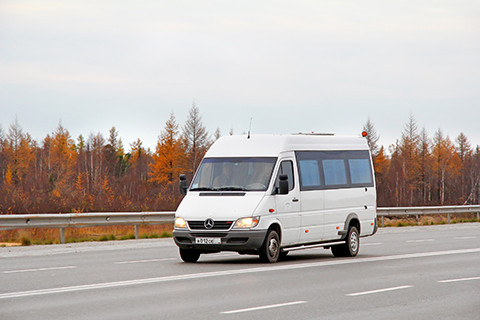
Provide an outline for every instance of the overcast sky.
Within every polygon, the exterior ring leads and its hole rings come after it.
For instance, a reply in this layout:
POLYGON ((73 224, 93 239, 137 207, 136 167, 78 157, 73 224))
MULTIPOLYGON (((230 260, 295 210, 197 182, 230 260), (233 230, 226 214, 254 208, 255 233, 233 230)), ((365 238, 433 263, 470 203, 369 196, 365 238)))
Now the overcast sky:
POLYGON ((374 1, 313 0, 309 1, 176 1, 0 0, 0 125, 5 133, 16 116, 23 129, 39 141, 55 129, 60 120, 74 138, 100 132, 107 136, 112 125, 117 128, 126 148, 139 137, 146 147, 153 147, 171 112, 182 126, 194 100, 200 109, 204 124, 212 134, 218 126, 223 134, 246 132, 253 117, 252 133, 333 132, 339 134, 358 134, 369 116, 386 146, 395 142, 410 114, 432 135, 439 127, 453 139, 461 132, 465 133, 473 145, 480 144, 480 2, 456 0, 374 1))

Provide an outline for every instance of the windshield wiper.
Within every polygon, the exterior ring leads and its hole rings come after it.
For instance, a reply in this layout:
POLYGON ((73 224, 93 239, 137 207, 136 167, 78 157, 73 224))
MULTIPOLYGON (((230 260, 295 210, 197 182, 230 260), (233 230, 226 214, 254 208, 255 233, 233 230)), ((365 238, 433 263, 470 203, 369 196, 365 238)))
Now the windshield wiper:
POLYGON ((196 187, 198 188, 193 188, 189 190, 191 191, 213 191, 217 190, 209 187, 196 187))
POLYGON ((238 186, 226 186, 224 187, 220 187, 215 189, 215 190, 222 191, 249 191, 246 188, 238 186))

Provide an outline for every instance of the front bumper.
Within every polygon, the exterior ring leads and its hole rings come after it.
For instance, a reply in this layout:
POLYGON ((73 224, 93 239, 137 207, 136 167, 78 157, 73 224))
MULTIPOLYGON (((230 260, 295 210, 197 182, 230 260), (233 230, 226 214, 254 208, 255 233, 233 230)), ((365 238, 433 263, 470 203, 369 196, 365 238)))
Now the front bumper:
POLYGON ((233 251, 238 251, 238 252, 255 250, 261 248, 266 236, 267 230, 235 230, 220 232, 198 232, 186 230, 174 230, 173 233, 174 240, 178 247, 182 249, 194 249, 206 252, 233 251), (221 244, 196 244, 194 239, 198 237, 217 238, 221 238, 221 244))

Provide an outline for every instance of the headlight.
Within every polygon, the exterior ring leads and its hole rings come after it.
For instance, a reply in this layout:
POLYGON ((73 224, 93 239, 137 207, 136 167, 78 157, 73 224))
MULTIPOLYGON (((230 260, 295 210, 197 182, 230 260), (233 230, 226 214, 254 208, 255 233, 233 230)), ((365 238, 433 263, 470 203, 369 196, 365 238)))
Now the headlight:
POLYGON ((186 222, 183 218, 179 217, 178 216, 175 220, 175 222, 174 227, 178 229, 185 229, 186 227, 186 222))
POLYGON ((258 225, 259 221, 259 217, 244 217, 246 218, 241 218, 236 221, 234 227, 235 228, 252 228, 258 225))

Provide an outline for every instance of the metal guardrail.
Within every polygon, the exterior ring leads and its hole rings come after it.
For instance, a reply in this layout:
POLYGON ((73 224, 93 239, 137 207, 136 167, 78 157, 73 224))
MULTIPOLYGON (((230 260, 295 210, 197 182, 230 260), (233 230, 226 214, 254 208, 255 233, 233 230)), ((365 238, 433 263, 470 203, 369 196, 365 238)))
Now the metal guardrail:
POLYGON ((60 233, 61 243, 65 243, 65 228, 70 227, 83 227, 100 226, 123 225, 133 225, 135 229, 135 238, 138 239, 138 225, 147 225, 167 223, 173 223, 175 212, 110 212, 108 213, 89 213, 67 214, 16 214, 0 215, 0 230, 32 228, 60 228, 60 233))
POLYGON ((477 220, 480 220, 480 205, 472 205, 466 206, 460 205, 462 206, 438 206, 416 207, 381 207, 377 208, 377 216, 381 218, 382 227, 384 227, 384 217, 393 217, 410 215, 414 215, 418 218, 419 215, 434 215, 438 214, 447 215, 447 220, 450 225, 451 221, 450 214, 471 213, 476 213, 477 220))
MULTIPOLYGON (((65 228, 70 227, 85 227, 98 226, 121 225, 133 225, 135 229, 135 238, 138 239, 138 225, 149 225, 167 223, 173 223, 175 212, 171 211, 169 212, 120 212, 98 213, 58 214, 14 214, 0 215, 0 230, 32 228, 60 228, 60 233, 61 243, 65 243, 65 228)), ((381 218, 382 227, 384 227, 384 217, 393 217, 411 215, 419 216, 420 215, 426 215, 447 214, 448 223, 452 222, 449 215, 461 213, 476 213, 478 221, 480 218, 480 205, 473 205, 469 206, 441 206, 419 207, 381 207, 377 208, 377 216, 381 218)))

